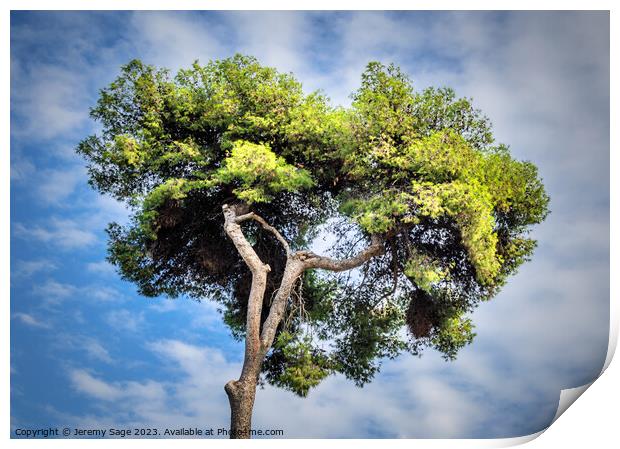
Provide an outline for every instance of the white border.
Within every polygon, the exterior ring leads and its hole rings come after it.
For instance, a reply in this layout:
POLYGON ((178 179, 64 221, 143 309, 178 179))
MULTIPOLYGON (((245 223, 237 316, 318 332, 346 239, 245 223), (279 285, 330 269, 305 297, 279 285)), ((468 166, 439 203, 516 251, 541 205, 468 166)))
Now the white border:
MULTIPOLYGON (((10 436, 10 390, 9 379, 10 355, 9 342, 10 332, 9 285, 10 241, 9 237, 10 139, 9 103, 10 89, 10 10, 81 10, 85 8, 99 10, 172 10, 193 9, 264 10, 291 9, 291 3, 280 1, 264 1, 260 2, 223 0, 177 0, 173 2, 134 0, 92 0, 88 2, 73 0, 51 2, 42 0, 9 0, 4 2, 0 15, 0 27, 4 44, 0 49, 0 59, 3 63, 1 91, 6 102, 0 113, 0 128, 4 145, 0 151, 0 189, 2 193, 0 229, 1 266, 0 279, 4 309, 2 328, 3 343, 0 350, 4 364, 0 374, 3 386, 0 395, 1 408, 0 415, 4 424, 3 435, 7 440, 10 436)), ((565 448, 589 446, 600 448, 616 447, 617 439, 615 413, 618 397, 618 381, 620 370, 615 362, 591 388, 583 387, 562 393, 565 402, 572 394, 573 400, 587 389, 578 406, 572 407, 554 423, 544 435, 529 444, 535 448, 561 447, 565 448)), ((617 19, 614 2, 598 0, 584 1, 566 0, 561 3, 531 0, 494 2, 490 1, 421 1, 411 2, 388 0, 378 2, 321 0, 295 2, 295 9, 318 10, 350 9, 384 10, 395 9, 438 10, 461 9, 476 10, 487 9, 500 10, 523 9, 538 10, 555 9, 558 5, 565 9, 611 10, 611 80, 617 79, 617 19)), ((531 441, 543 433, 518 438, 485 440, 383 440, 379 443, 373 440, 321 440, 321 445, 354 445, 361 448, 388 444, 401 447, 410 446, 434 448, 455 447, 472 448, 513 446, 531 441)), ((51 448, 82 447, 86 445, 109 446, 110 440, 21 440, 9 439, 8 447, 32 447, 41 443, 51 448)), ((617 300, 611 302, 610 344, 604 370, 610 366, 617 343, 618 329, 617 300)), ((617 210, 614 206, 618 185, 614 175, 617 170, 618 155, 611 151, 611 229, 618 228, 617 210)), ((142 446, 151 448, 170 447, 170 440, 115 440, 113 444, 142 446)), ((179 440, 174 442, 174 446, 197 447, 228 445, 232 442, 219 440, 179 440)), ((611 233, 611 274, 617 272, 618 265, 617 238, 611 233)), ((617 90, 612 82, 610 124, 618 123, 617 102, 617 90)), ((277 447, 291 444, 291 440, 255 440, 252 445, 277 447)), ((610 146, 617 149, 618 131, 612 125, 610 146)), ((294 445, 314 444, 313 440, 295 440, 294 445)), ((617 298, 617 288, 612 281, 610 298, 617 298)))

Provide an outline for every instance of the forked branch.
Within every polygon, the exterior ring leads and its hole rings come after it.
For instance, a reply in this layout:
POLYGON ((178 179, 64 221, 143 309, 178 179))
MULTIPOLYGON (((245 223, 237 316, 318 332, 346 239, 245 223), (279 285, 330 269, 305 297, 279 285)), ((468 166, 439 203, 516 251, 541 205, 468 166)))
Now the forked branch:
POLYGON ((288 298, 297 279, 308 269, 319 268, 334 271, 344 271, 358 267, 373 257, 384 253, 385 249, 383 238, 374 234, 371 238, 371 245, 353 257, 340 260, 317 255, 309 251, 299 251, 287 257, 287 262, 282 280, 262 329, 261 340, 262 349, 265 354, 271 346, 278 326, 284 314, 288 298))
POLYGON ((283 237, 277 229, 270 225, 260 216, 253 212, 251 212, 246 214, 235 217, 235 222, 238 223, 249 220, 253 220, 259 223, 262 228, 273 234, 276 238, 282 245, 286 252, 287 256, 291 255, 290 247, 287 241, 283 237))
MULTIPOLYGON (((240 226, 237 222, 237 208, 233 206, 223 205, 223 211, 225 219, 224 227, 227 234, 252 273, 252 279, 248 303, 246 323, 246 342, 244 362, 240 381, 249 380, 255 377, 257 367, 259 367, 262 360, 260 353, 260 321, 263 301, 267 280, 267 273, 271 270, 268 264, 263 263, 243 234, 240 226)), ((233 391, 231 386, 228 391, 233 391)))
POLYGON ((268 223, 260 216, 253 212, 238 215, 237 207, 224 205, 225 227, 227 233, 253 274, 252 284, 248 306, 246 337, 246 357, 244 367, 251 366, 256 370, 260 368, 260 363, 271 346, 278 326, 282 318, 293 287, 297 279, 308 269, 324 269, 337 272, 350 270, 358 267, 370 259, 385 252, 385 239, 378 235, 372 235, 370 245, 353 257, 340 260, 318 255, 310 251, 300 251, 292 253, 289 245, 280 232, 268 223), (270 270, 269 265, 263 263, 245 237, 239 224, 248 220, 253 220, 260 224, 262 228, 273 234, 286 250, 287 260, 284 272, 267 317, 263 324, 261 332, 260 317, 266 280, 266 275, 270 270))

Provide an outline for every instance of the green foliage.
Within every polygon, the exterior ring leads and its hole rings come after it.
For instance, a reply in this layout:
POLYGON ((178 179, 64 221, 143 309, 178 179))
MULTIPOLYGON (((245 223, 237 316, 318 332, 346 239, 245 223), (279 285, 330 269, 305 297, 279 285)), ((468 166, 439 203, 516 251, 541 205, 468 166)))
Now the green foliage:
POLYGON ((270 379, 273 384, 289 390, 302 397, 306 397, 310 389, 318 385, 322 380, 333 372, 333 364, 324 354, 314 348, 311 340, 309 336, 299 338, 295 335, 287 331, 280 333, 273 347, 273 352, 281 356, 285 361, 280 372, 275 376, 270 379))
POLYGON ((487 117, 481 115, 481 111, 473 107, 471 99, 463 98, 457 98, 453 89, 444 87, 438 89, 431 87, 415 95, 415 110, 413 114, 416 118, 415 128, 420 135, 430 135, 436 131, 445 129, 456 130, 472 148, 479 150, 486 150, 494 141, 490 123, 487 117))
MULTIPOLYGON (((292 74, 282 74, 248 56, 237 56, 180 70, 175 76, 135 60, 123 67, 118 78, 103 90, 90 115, 101 124, 101 133, 84 139, 76 150, 87 159, 91 186, 131 205, 134 213, 128 226, 109 225, 109 260, 147 296, 165 295, 215 299, 222 305, 225 321, 236 338, 243 338, 251 274, 223 231, 222 204, 240 204, 262 216, 290 242, 293 250, 305 248, 325 225, 335 235, 334 256, 347 257, 368 244, 371 234, 380 234, 385 242, 385 254, 370 260, 354 274, 304 273, 298 298, 287 305, 287 327, 278 329, 278 340, 263 367, 265 380, 303 396, 331 372, 339 372, 363 386, 380 368, 382 359, 395 357, 404 350, 418 355, 424 346, 434 347, 450 359, 474 337, 468 314, 482 301, 492 298, 522 263, 530 259, 537 243, 527 236, 532 226, 547 217, 549 198, 534 164, 513 159, 507 146, 494 143, 489 120, 466 99, 457 97, 451 88, 416 90, 400 68, 372 62, 367 66, 350 108, 334 107, 320 92, 306 93, 292 74), (403 326, 409 326, 410 338, 403 338, 403 326), (311 330, 313 339, 304 337, 311 330)), ((263 320, 282 275, 287 258, 279 242, 254 223, 244 223, 244 231, 261 259, 272 267, 267 282, 263 320)))
POLYGON ((387 191, 381 194, 375 195, 367 199, 353 198, 346 200, 342 205, 340 209, 343 213, 350 216, 367 232, 373 234, 385 233, 394 227, 399 216, 403 216, 407 211, 408 207, 407 201, 411 196, 399 192, 387 191))
POLYGON ((431 259, 426 255, 414 252, 410 256, 406 263, 403 271, 405 275, 415 283, 415 285, 424 291, 431 292, 433 287, 440 281, 449 279, 449 271, 444 269, 435 261, 431 259))
POLYGON ((476 334, 472 331, 474 327, 470 319, 459 316, 445 318, 440 325, 437 334, 433 337, 432 342, 436 349, 443 353, 446 359, 455 359, 459 350, 466 345, 471 343, 476 334))
POLYGON ((266 202, 273 198, 271 196, 282 191, 296 191, 311 187, 314 183, 308 172, 286 163, 285 159, 276 155, 267 145, 254 144, 246 141, 235 141, 230 156, 224 159, 222 168, 216 172, 215 177, 220 184, 227 184, 237 182, 241 185, 233 191, 237 198, 250 204, 258 202, 266 202))

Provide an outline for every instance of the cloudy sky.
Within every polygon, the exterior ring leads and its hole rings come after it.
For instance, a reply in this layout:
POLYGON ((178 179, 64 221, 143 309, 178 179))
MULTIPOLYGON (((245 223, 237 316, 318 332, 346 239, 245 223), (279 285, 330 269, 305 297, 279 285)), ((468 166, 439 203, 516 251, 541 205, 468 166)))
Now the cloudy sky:
POLYGON ((100 88, 112 81, 122 65, 134 57, 175 70, 191 63, 243 53, 256 55, 262 62, 296 74, 308 91, 322 89, 338 104, 347 104, 365 65, 373 59, 402 66, 417 87, 448 85, 474 101, 493 121, 497 140, 509 144, 515 157, 536 162, 551 197, 551 216, 533 233, 540 242, 533 261, 522 268, 498 297, 475 311, 477 338, 453 363, 444 362, 439 354, 429 350, 419 359, 407 355, 386 363, 374 382, 360 390, 341 376, 331 376, 304 400, 270 386, 258 392, 254 415, 254 427, 284 429, 286 437, 509 437, 530 434, 548 426, 556 411, 560 390, 589 382, 599 373, 607 352, 609 309, 609 16, 605 13, 566 12, 514 13, 332 13, 12 12, 11 17, 11 410, 13 428, 58 426, 227 427, 229 412, 223 385, 240 373, 242 346, 233 341, 211 302, 141 298, 130 283, 122 282, 105 259, 105 225, 111 221, 125 221, 126 213, 121 205, 88 189, 83 162, 72 152, 78 141, 97 129, 87 116, 100 88))

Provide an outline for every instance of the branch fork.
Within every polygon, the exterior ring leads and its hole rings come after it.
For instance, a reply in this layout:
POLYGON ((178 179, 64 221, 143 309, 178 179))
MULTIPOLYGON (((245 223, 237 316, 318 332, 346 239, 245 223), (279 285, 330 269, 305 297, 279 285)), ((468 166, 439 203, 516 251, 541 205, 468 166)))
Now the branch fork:
POLYGON ((225 389, 231 405, 231 435, 248 435, 251 424, 251 417, 257 382, 265 356, 272 346, 277 328, 283 317, 289 297, 298 278, 308 269, 319 268, 337 272, 356 268, 372 258, 385 252, 385 239, 378 235, 371 235, 371 245, 351 258, 340 260, 318 255, 310 251, 303 250, 292 253, 289 244, 279 231, 256 213, 247 211, 247 205, 222 205, 224 216, 224 229, 253 275, 252 280, 246 318, 246 333, 244 362, 240 378, 227 383, 225 389), (243 233, 240 224, 249 220, 256 221, 262 228, 274 235, 286 252, 287 260, 280 285, 269 308, 269 313, 261 328, 261 316, 268 272, 272 271, 270 266, 262 262, 243 233))

